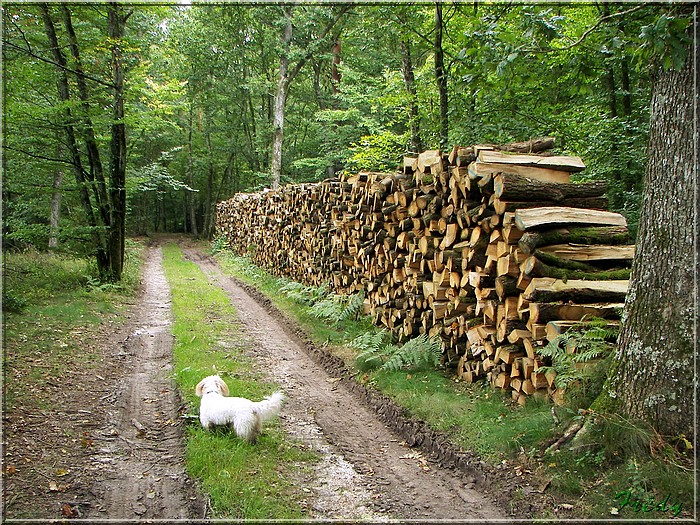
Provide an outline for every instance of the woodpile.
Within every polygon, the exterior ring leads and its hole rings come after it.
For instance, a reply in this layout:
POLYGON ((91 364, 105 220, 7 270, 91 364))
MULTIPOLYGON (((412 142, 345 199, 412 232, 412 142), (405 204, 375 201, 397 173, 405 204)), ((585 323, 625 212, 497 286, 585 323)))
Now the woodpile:
POLYGON ((495 387, 511 391, 514 400, 523 404, 529 395, 555 394, 554 376, 539 369, 547 364, 537 350, 582 319, 597 317, 619 322, 635 246, 630 245, 625 217, 607 210, 606 185, 603 181, 571 183, 570 175, 586 168, 579 157, 550 155, 552 138, 504 146, 455 147, 448 155, 434 150, 404 160, 403 168, 395 173, 361 173, 319 183, 292 185, 273 191, 238 195, 217 205, 217 232, 226 236, 234 253, 249 254, 257 265, 306 284, 320 285, 328 282, 336 293, 365 292, 365 311, 402 341, 424 333, 443 339, 443 362, 461 379, 472 382, 484 377, 495 387))

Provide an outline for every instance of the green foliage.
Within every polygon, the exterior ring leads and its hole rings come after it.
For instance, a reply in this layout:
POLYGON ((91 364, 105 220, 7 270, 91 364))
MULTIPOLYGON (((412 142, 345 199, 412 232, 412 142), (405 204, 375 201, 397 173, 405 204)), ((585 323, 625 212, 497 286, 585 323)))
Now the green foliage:
POLYGON ((552 365, 547 367, 543 367, 543 370, 556 370, 555 384, 557 388, 565 389, 574 383, 578 383, 590 376, 585 366, 579 366, 607 357, 610 353, 620 330, 616 328, 608 328, 607 320, 601 319, 582 322, 579 326, 570 328, 567 332, 560 334, 539 351, 540 355, 551 359, 552 365))
POLYGON ((214 239, 211 243, 210 248, 210 252, 213 256, 228 249, 228 240, 226 235, 222 234, 214 239))
POLYGON ((366 135, 360 138, 359 142, 350 146, 349 150, 350 154, 346 164, 346 169, 351 172, 355 172, 363 170, 386 171, 396 171, 397 167, 401 165, 401 159, 406 150, 407 134, 397 135, 388 131, 380 134, 370 135, 366 135))
POLYGON ((430 337, 424 334, 410 340, 400 346, 392 344, 380 344, 385 337, 381 334, 357 338, 350 344, 356 348, 365 348, 355 359, 356 366, 363 371, 377 369, 394 372, 401 370, 417 370, 434 369, 439 365, 442 348, 441 340, 437 337, 430 337))

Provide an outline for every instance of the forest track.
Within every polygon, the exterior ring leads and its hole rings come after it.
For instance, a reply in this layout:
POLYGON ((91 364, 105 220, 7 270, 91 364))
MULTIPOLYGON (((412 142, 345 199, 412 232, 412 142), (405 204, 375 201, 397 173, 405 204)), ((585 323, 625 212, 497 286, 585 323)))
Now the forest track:
MULTIPOLYGON (((373 406, 351 386, 354 380, 337 367, 329 374, 291 324, 269 303, 236 280, 223 274, 214 259, 187 243, 180 244, 188 259, 196 263, 212 282, 227 293, 246 332, 254 341, 254 358, 261 368, 286 391, 289 399, 282 413, 283 429, 293 438, 310 444, 324 457, 313 478, 305 480, 315 499, 313 514, 317 518, 422 519, 484 520, 505 519, 505 513, 495 505, 491 498, 475 488, 479 480, 458 469, 444 467, 417 448, 410 448, 401 436, 393 431, 383 422, 373 406)), ((384 406, 379 408, 390 411, 392 407, 384 406)))
POLYGON ((163 272, 161 247, 157 245, 148 247, 142 277, 143 286, 128 336, 121 342, 122 352, 129 357, 123 376, 108 397, 113 403, 106 416, 105 424, 94 436, 101 446, 92 458, 92 468, 97 478, 91 490, 96 497, 96 502, 87 514, 87 518, 132 519, 188 519, 204 517, 203 505, 184 469, 183 440, 179 418, 180 398, 171 376, 173 339, 170 288, 163 272))
MULTIPOLYGON (((154 239, 146 250, 140 292, 125 322, 113 325, 105 323, 98 337, 80 343, 96 347, 102 358, 95 367, 88 369, 73 367, 44 387, 53 393, 54 407, 35 415, 21 406, 5 417, 5 460, 21 466, 15 474, 4 481, 5 518, 36 520, 75 518, 121 521, 206 519, 206 500, 185 472, 183 439, 180 418, 182 403, 172 377, 172 318, 169 285, 163 273, 161 244, 166 240, 154 239)), ((187 239, 177 238, 186 257, 197 264, 212 283, 223 288, 234 305, 246 336, 252 341, 251 356, 263 372, 286 392, 288 399, 281 415, 281 425, 288 438, 316 451, 320 459, 313 469, 299 472, 296 484, 304 492, 310 518, 382 521, 412 519, 430 521, 441 519, 486 521, 506 518, 506 513, 483 491, 491 482, 478 470, 459 468, 443 454, 436 459, 428 451, 444 449, 439 440, 427 430, 406 420, 402 434, 388 428, 403 420, 398 408, 357 383, 333 355, 305 341, 304 335, 259 293, 222 273, 215 260, 187 239), (408 446, 407 442, 423 442, 423 449, 408 446)))

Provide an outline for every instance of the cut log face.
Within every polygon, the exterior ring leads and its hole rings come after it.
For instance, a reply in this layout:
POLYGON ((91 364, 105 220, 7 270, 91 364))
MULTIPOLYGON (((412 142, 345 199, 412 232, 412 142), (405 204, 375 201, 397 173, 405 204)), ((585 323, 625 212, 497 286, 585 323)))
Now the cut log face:
POLYGON ((528 154, 552 147, 547 138, 520 144, 455 146, 448 156, 434 149, 406 159, 396 173, 363 172, 317 183, 292 185, 251 194, 239 194, 217 205, 216 234, 225 236, 232 250, 272 273, 314 286, 328 285, 338 294, 365 293, 362 309, 378 325, 389 329, 400 342, 424 333, 442 339, 444 365, 464 381, 487 379, 494 387, 511 390, 514 401, 522 405, 529 396, 563 396, 554 386, 552 377, 536 370, 548 362, 539 352, 550 336, 594 315, 618 323, 628 283, 629 267, 634 254, 624 216, 595 208, 605 206, 606 183, 598 181, 580 184, 570 184, 570 174, 584 168, 580 158, 528 154))
POLYGON ((572 173, 583 171, 586 167, 581 158, 576 156, 547 156, 516 154, 511 154, 494 151, 488 151, 484 150, 479 152, 478 161, 483 162, 498 163, 512 165, 535 167, 564 171, 572 173))
POLYGON ((624 216, 618 213, 595 210, 582 209, 566 207, 543 207, 539 208, 521 209, 515 212, 515 224, 521 230, 525 231, 536 228, 547 227, 549 228, 564 225, 593 225, 627 227, 627 222, 624 216))

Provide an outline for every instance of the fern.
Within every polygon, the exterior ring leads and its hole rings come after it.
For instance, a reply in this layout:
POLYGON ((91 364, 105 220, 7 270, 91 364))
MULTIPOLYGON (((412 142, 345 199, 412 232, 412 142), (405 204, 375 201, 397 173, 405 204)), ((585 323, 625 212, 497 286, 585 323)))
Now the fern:
POLYGON ((364 299, 363 294, 354 294, 349 296, 333 294, 329 294, 321 300, 314 303, 309 310, 314 317, 336 324, 351 319, 357 319, 361 310, 364 299))
POLYGON ((556 337, 538 352, 543 356, 551 358, 552 365, 540 368, 545 371, 553 369, 556 373, 554 383, 557 388, 565 389, 573 383, 583 380, 587 374, 577 368, 576 364, 590 362, 608 355, 612 347, 611 343, 617 339, 618 332, 617 328, 609 328, 607 321, 600 319, 596 319, 584 322, 579 325, 571 328, 566 332, 556 337))
POLYGON ((279 291, 295 302, 306 305, 312 305, 327 296, 329 292, 326 285, 319 287, 309 286, 293 281, 289 281, 278 289, 279 291))
POLYGON ((431 338, 424 334, 406 342, 403 346, 397 346, 393 344, 383 344, 383 337, 370 335, 357 338, 351 345, 363 344, 366 349, 355 358, 356 366, 362 371, 377 369, 388 371, 397 371, 406 369, 417 370, 438 367, 442 350, 442 344, 438 337, 431 338))

